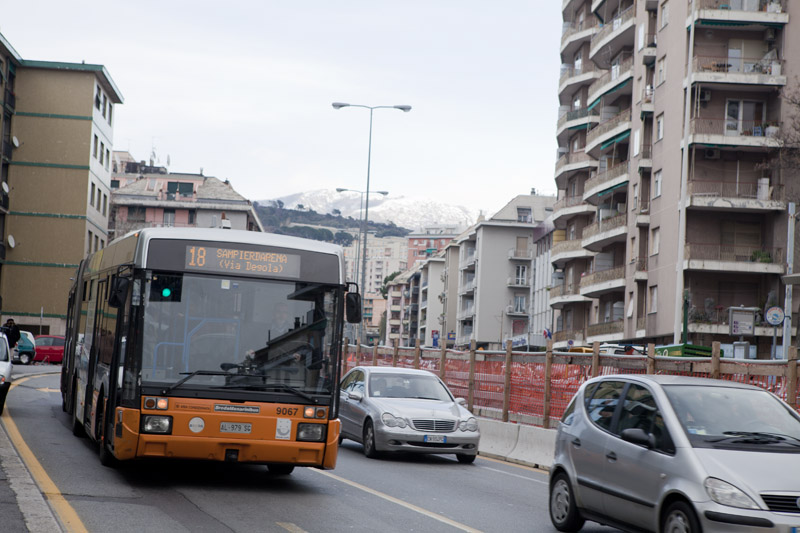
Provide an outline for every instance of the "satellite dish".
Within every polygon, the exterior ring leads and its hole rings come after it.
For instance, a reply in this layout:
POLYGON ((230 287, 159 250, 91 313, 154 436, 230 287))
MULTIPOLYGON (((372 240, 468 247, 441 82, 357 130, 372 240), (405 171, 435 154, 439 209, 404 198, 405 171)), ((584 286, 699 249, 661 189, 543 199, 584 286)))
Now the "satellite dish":
POLYGON ((9 234, 7 237, 7 241, 9 248, 14 248, 16 244, 15 237, 14 239, 13 235, 9 234))
POLYGON ((15 148, 18 148, 20 144, 20 143, 17 137, 16 136, 12 136, 12 143, 15 148))
POLYGON ((9 195, 10 191, 10 189, 7 182, 2 182, 2 191, 5 195, 9 195))

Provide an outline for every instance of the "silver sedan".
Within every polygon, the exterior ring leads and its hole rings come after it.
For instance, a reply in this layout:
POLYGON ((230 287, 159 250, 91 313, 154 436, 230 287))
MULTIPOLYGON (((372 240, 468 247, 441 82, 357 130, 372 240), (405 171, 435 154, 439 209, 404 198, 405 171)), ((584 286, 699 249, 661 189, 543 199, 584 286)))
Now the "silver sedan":
POLYGON ((466 407, 464 398, 455 398, 441 379, 429 371, 403 368, 362 366, 354 368, 344 376, 340 386, 340 405, 339 416, 342 423, 340 441, 346 438, 362 443, 366 457, 374 458, 385 452, 405 452, 435 454, 455 454, 460 463, 472 463, 477 455, 480 435, 477 421, 466 407))

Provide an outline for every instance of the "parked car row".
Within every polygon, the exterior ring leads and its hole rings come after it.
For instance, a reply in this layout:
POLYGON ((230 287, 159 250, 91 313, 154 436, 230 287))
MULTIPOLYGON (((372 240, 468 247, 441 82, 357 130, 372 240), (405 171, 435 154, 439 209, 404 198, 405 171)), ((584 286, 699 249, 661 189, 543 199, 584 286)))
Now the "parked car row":
POLYGON ((62 362, 65 343, 65 337, 56 335, 39 335, 34 337, 29 331, 20 331, 20 338, 12 353, 13 361, 25 365, 31 364, 33 362, 41 362, 59 364, 62 362))

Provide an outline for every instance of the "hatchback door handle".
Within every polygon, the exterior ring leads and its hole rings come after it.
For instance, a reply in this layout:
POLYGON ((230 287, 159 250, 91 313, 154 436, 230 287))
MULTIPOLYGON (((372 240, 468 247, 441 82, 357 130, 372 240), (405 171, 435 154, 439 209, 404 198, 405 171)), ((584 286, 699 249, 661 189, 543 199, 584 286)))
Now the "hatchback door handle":
POLYGON ((617 459, 617 458, 616 454, 612 451, 607 453, 606 456, 609 461, 615 462, 617 459))
POLYGON ((579 438, 575 437, 577 438, 573 438, 571 442, 575 447, 579 447, 581 446, 581 442, 579 438))

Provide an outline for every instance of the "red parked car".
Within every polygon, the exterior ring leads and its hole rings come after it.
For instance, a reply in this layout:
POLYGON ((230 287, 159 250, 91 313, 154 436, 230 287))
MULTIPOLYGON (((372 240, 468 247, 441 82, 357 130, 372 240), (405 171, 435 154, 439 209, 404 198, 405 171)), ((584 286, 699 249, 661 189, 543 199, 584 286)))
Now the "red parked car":
POLYGON ((36 351, 34 361, 41 362, 62 363, 65 345, 65 337, 54 335, 39 335, 35 337, 36 351))

